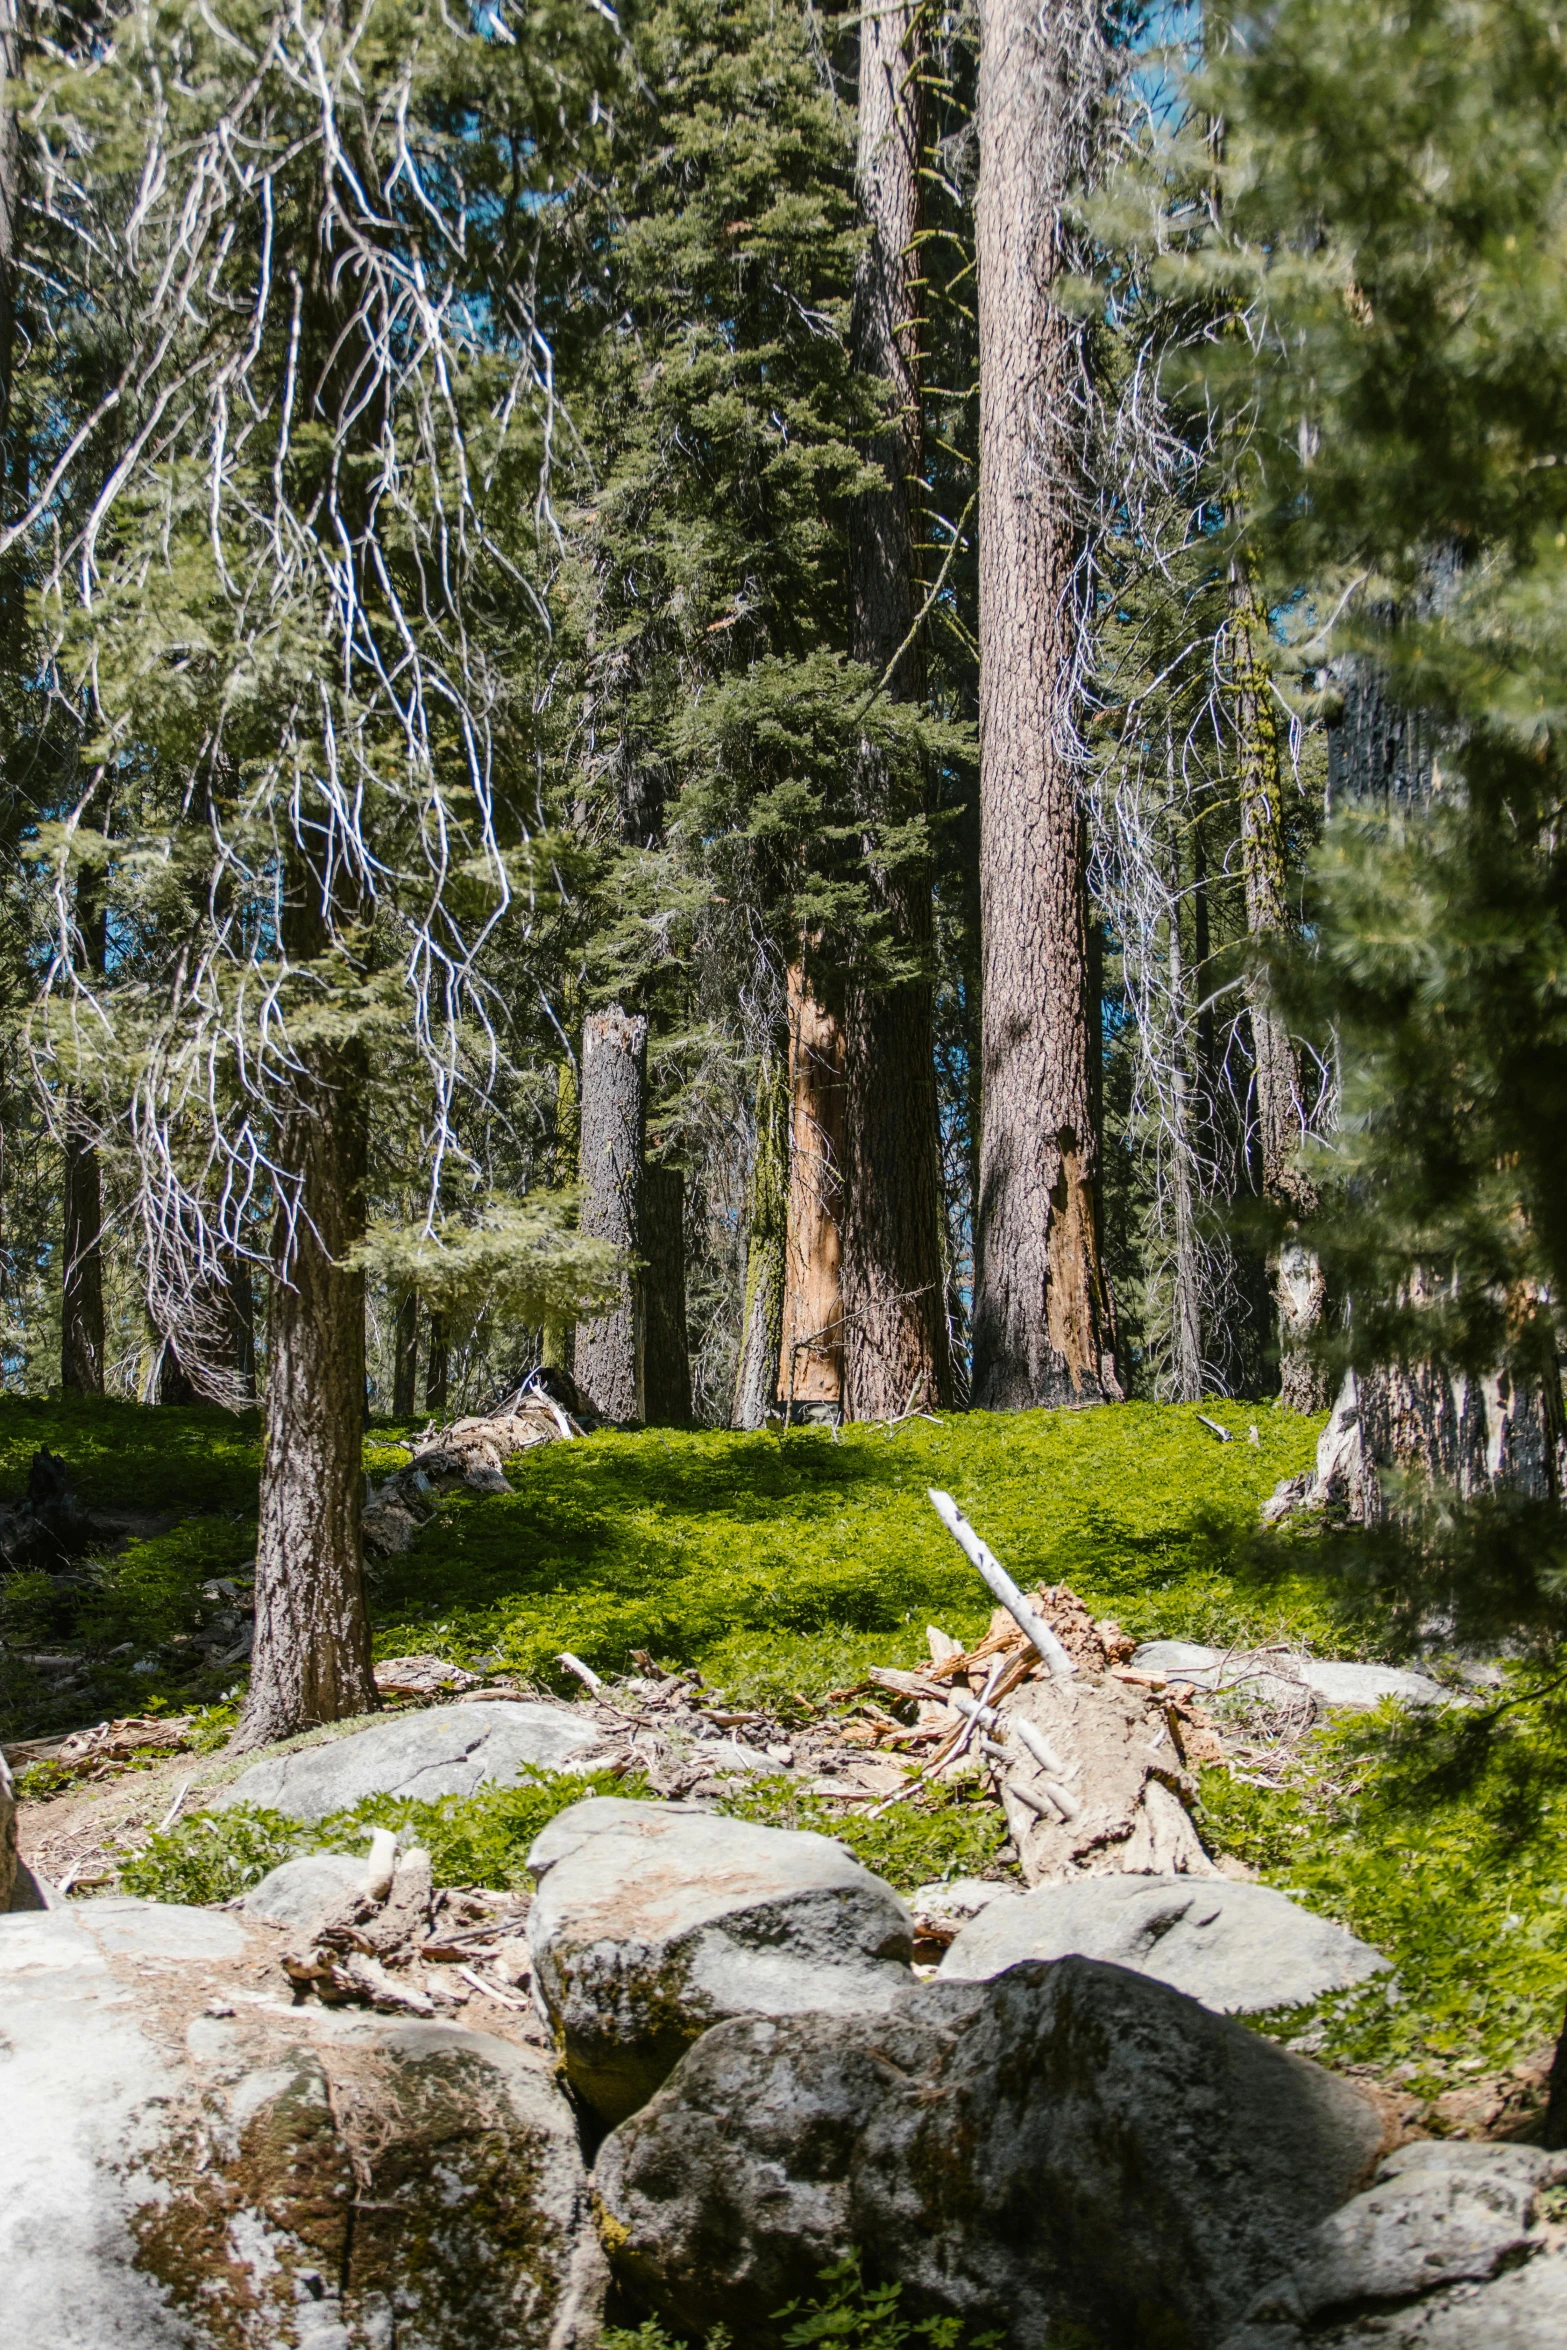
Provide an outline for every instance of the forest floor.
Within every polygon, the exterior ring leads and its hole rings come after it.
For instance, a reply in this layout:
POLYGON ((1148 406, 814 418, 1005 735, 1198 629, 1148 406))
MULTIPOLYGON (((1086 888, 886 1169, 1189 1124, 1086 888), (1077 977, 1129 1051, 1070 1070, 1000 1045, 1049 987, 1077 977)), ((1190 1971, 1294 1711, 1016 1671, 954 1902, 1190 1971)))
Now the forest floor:
MULTIPOLYGON (((542 1446, 507 1463, 513 1493, 449 1495, 408 1552, 374 1569, 376 1655, 432 1654, 565 1697, 578 1690, 555 1660, 568 1649, 605 1675, 630 1670, 635 1650, 697 1671, 732 1703, 801 1724, 872 1664, 918 1664, 930 1622, 967 1642, 984 1633, 991 1602, 925 1501, 927 1485, 949 1488, 1020 1584, 1063 1583, 1134 1636, 1367 1657, 1387 1654, 1384 1627, 1344 1568, 1343 1546, 1259 1529, 1259 1502, 1310 1459, 1318 1424, 1267 1406, 1206 1406, 1234 1439, 1222 1444, 1189 1408, 1130 1405, 1102 1412, 917 1418, 896 1426, 754 1435, 651 1430, 542 1446)), ((1519 1666, 1503 1692, 1421 1720, 1388 1709, 1276 1737, 1265 1720, 1234 1721, 1230 1762, 1203 1772, 1201 1826, 1211 1848, 1369 1939, 1395 1961, 1397 1980, 1263 2027, 1428 2101, 1455 2127, 1506 2126, 1532 2111, 1567 1990, 1567 1747, 1548 1672, 1519 1666), (1506 1705, 1499 1735, 1475 1737, 1481 1709, 1506 1705)), ((65 1571, 0 1575, 0 1735, 9 1747, 114 1719, 180 1720, 181 1757, 146 1751, 86 1788, 46 1761, 21 1777, 30 1816, 59 1834, 80 1809, 97 1806, 97 1834, 124 1837, 123 1885, 173 1898, 221 1898, 301 1841, 280 1820, 228 1812, 220 1829, 200 1812, 201 1787, 234 1772, 219 1755, 243 1693, 244 1584, 254 1553, 258 1425, 214 1410, 0 1398, 0 1503, 19 1500, 39 1446, 65 1460, 80 1505, 132 1523, 65 1571), (179 1824, 154 1834, 168 1803, 194 1777, 179 1824)), ((999 1810, 963 1787, 858 1817, 771 1781, 743 1797, 752 1814, 840 1834, 899 1886, 1005 1866, 999 1810)), ((433 1808, 416 1825, 458 1874, 513 1881, 541 1819, 584 1787, 540 1784, 433 1808)), ((366 1436, 366 1469, 378 1478, 407 1460, 400 1429, 378 1424, 366 1436)))

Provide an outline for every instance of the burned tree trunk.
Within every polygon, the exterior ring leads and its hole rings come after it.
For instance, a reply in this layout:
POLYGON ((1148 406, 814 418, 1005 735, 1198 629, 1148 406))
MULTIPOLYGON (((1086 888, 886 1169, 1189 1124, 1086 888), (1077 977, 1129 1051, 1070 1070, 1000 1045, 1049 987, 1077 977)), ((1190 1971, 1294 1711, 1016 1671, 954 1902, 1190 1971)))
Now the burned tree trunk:
MULTIPOLYGON (((917 1386, 930 1402, 947 1401, 949 1361, 940 1236, 940 1176, 931 981, 923 975, 890 986, 850 985, 844 1017, 842 1261, 842 1403, 847 1418, 885 1417, 899 1410, 917 1386)), ((856 499, 850 519, 852 655, 884 677, 894 698, 922 703, 926 681, 919 637, 920 579, 922 189, 924 48, 918 8, 908 5, 865 15, 860 29, 858 182, 870 236, 856 277, 852 323, 855 364, 886 387, 887 423, 864 453, 882 480, 856 499)), ((929 962, 933 937, 930 872, 924 862, 888 864, 881 831, 925 814, 928 792, 923 773, 902 774, 880 749, 864 740, 858 754, 857 792, 866 829, 865 868, 897 953, 918 963, 929 962)))
POLYGON ((692 1391, 686 1315, 684 1206, 684 1177, 678 1169, 651 1163, 644 1171, 645 1332, 643 1417, 651 1424, 689 1425, 692 1415, 692 1391))
MULTIPOLYGON (((365 1229, 368 1152, 365 1051, 360 1040, 327 1037, 295 1042, 293 1092, 278 1125, 277 1162, 283 1173, 275 1219, 251 1685, 233 1746, 244 1749, 375 1708, 361 1522, 365 1366, 363 1274, 344 1267, 365 1229)), ((306 867, 292 873, 282 924, 284 953, 296 968, 313 963, 330 947, 319 877, 306 867)))
POLYGON ((802 965, 793 965, 788 972, 790 1112, 790 1137, 784 1298, 778 1384, 784 1411, 836 1418, 841 1407, 843 1310, 841 1284, 844 1045, 841 1025, 811 994, 802 965))
POLYGON ((769 1051, 763 1058, 757 1087, 755 1151, 747 1194, 747 1250, 740 1351, 730 1425, 737 1430, 760 1430, 775 1402, 783 1320, 788 1168, 788 1094, 778 1057, 769 1051))
MULTIPOLYGON (((609 1241, 639 1260, 644 1250, 644 1155, 646 1116, 646 1019, 615 1006, 585 1019, 581 1065, 579 1171, 582 1188, 582 1232, 609 1241)), ((645 1350, 644 1287, 642 1272, 634 1263, 622 1278, 616 1298, 606 1312, 577 1326, 574 1375, 597 1409, 612 1421, 631 1422, 645 1418, 645 1350)))
POLYGON ((1286 935, 1289 924, 1282 803, 1283 777, 1275 718, 1258 637, 1264 623, 1247 569, 1239 558, 1232 564, 1230 648, 1240 765, 1241 845, 1247 928, 1252 953, 1247 982, 1253 1049, 1258 1152, 1264 1196, 1289 1222, 1269 1254, 1268 1271, 1278 1322, 1282 1403, 1308 1413, 1325 1408, 1328 1398, 1324 1375, 1311 1350, 1325 1310, 1325 1286, 1319 1261, 1298 1230, 1317 1210, 1317 1189, 1297 1164, 1305 1128, 1299 1051, 1277 1006, 1264 958, 1269 944, 1286 935))
POLYGON ((419 1306, 418 1292, 408 1291, 399 1300, 395 1322, 394 1345, 393 1416, 402 1421, 414 1415, 417 1384, 419 1306))
POLYGON ((1080 434, 1084 387, 1080 329, 1055 292, 1066 262, 1062 212, 1083 170, 1101 61, 1094 15, 1078 5, 1042 13, 1031 0, 981 0, 977 230, 980 373, 980 851, 983 1109, 976 1247, 973 1403, 989 1410, 1092 1403, 1118 1396, 1096 1216, 1098 1144, 1091 1063, 1100 1041, 1090 1027, 1085 859, 1078 801, 1079 560, 1082 550, 1080 434))

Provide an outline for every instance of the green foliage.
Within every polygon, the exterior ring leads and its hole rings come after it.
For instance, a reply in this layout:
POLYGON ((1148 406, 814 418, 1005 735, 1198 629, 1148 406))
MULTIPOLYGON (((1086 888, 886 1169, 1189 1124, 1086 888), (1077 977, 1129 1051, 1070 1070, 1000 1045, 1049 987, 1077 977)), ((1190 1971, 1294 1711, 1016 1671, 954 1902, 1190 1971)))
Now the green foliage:
POLYGON ((157 1835, 121 1867, 122 1888, 144 1898, 201 1905, 219 1903, 243 1892, 283 1861, 304 1853, 357 1849, 377 1826, 399 1831, 405 1845, 417 1844, 430 1851, 436 1885, 472 1883, 495 1887, 527 1887, 526 1851, 558 1811, 591 1795, 646 1793, 640 1775, 619 1779, 607 1771, 573 1775, 538 1770, 513 1787, 486 1786, 471 1796, 422 1801, 380 1795, 306 1826, 266 1809, 240 1804, 192 1815, 157 1835))
POLYGON ((163 1833, 154 1833, 143 1848, 120 1864, 120 1889, 139 1898, 196 1906, 222 1903, 244 1893, 279 1864, 302 1850, 329 1848, 307 1843, 298 1825, 273 1811, 239 1804, 220 1812, 194 1814, 163 1833))
POLYGON ((0 1496, 18 1500, 25 1491, 29 1465, 36 1449, 46 1447, 66 1460, 79 1502, 85 1507, 187 1515, 230 1511, 253 1517, 260 1458, 259 1415, 236 1415, 203 1406, 146 1408, 125 1400, 57 1393, 49 1397, 0 1396, 0 1496))
POLYGON ((1206 1827, 1219 1846, 1258 1868, 1267 1881, 1349 1927, 1392 1958, 1397 1973, 1299 2014, 1269 2020, 1268 2028, 1330 2061, 1395 2066, 1421 2092, 1436 2092, 1470 2071, 1502 2069, 1556 2036, 1567 1994, 1567 1892, 1559 1862, 1567 1822, 1567 1712, 1558 1678, 1519 1668, 1499 1702, 1426 1720, 1403 1716, 1340 1723, 1318 1733, 1279 1792, 1219 1771, 1203 1774, 1206 1827))
MULTIPOLYGON (((954 2317, 908 2318, 901 2309, 901 2284, 876 2285, 865 2282, 858 2250, 818 2272, 823 2292, 808 2302, 792 2302, 774 2314, 776 2323, 786 2325, 781 2337, 786 2350, 817 2350, 817 2345, 834 2345, 839 2350, 904 2350, 904 2345, 921 2341, 938 2350, 994 2350, 1004 2337, 991 2332, 966 2337, 961 2320, 954 2317)), ((603 2337, 605 2350, 676 2350, 658 2320, 648 2320, 635 2329, 607 2329, 603 2337)), ((704 2350, 729 2350, 730 2337, 721 2326, 705 2337, 704 2350)))
POLYGON ((810 1831, 832 1837, 845 1844, 862 1864, 904 1893, 931 1882, 983 1874, 994 1865, 1008 1833, 1003 1813, 976 1778, 969 1783, 947 1783, 905 1798, 886 1811, 861 1811, 805 1794, 785 1780, 762 1779, 722 1802, 723 1811, 770 1826, 810 1831))
POLYGON ((601 1308, 614 1294, 623 1271, 620 1251, 575 1232, 576 1194, 536 1193, 520 1204, 491 1195, 470 1218, 444 1218, 433 1231, 421 1224, 372 1223, 365 1239, 349 1252, 346 1264, 383 1279, 395 1295, 413 1289, 435 1309, 453 1317, 485 1306, 527 1322, 601 1308))
POLYGON ((780 1703, 853 1680, 869 1662, 914 1662, 931 1620, 960 1637, 984 1630, 990 1598, 929 1508, 927 1486, 951 1489, 1020 1584, 1062 1580, 1140 1637, 1342 1639, 1330 1585, 1310 1544, 1279 1544, 1253 1565, 1255 1511, 1276 1481, 1308 1463, 1316 1424, 1275 1410, 1258 1413, 1259 1446, 1248 1443, 1245 1407, 1212 1408, 1241 1441, 1220 1446, 1187 1408, 1134 1405, 1113 1412, 955 1416, 898 1428, 795 1429, 785 1436, 700 1433, 606 1434, 533 1452, 513 1497, 455 1498, 379 1580, 381 1653, 429 1647, 467 1661, 480 1655, 566 1687, 554 1658, 567 1647, 601 1670, 625 1669, 635 1648, 699 1668, 737 1700, 780 1703))

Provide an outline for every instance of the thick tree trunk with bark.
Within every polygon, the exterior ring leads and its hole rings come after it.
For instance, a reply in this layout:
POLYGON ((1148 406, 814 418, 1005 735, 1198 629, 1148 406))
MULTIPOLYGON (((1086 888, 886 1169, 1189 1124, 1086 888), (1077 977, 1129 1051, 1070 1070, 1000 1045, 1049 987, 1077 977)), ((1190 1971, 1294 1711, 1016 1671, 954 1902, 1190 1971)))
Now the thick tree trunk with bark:
MULTIPOLYGON (((1289 924, 1278 730, 1259 638, 1266 624, 1244 561, 1231 563, 1231 659, 1240 763, 1241 849, 1248 936, 1253 952, 1246 983, 1253 1041, 1258 1148, 1264 1196, 1297 1225, 1309 1219, 1317 1207, 1316 1189, 1296 1163, 1304 1129, 1299 1051, 1275 1003, 1263 956, 1269 942, 1285 935, 1289 924)), ((1315 1412, 1329 1402, 1325 1375, 1311 1352, 1325 1308, 1325 1284, 1316 1254, 1302 1239, 1288 1230, 1269 1254, 1268 1271, 1278 1322, 1282 1403, 1295 1410, 1315 1412)))
POLYGON ((644 1357, 644 1415, 649 1424, 689 1425, 692 1415, 692 1390, 686 1314, 684 1204, 684 1178, 680 1170, 652 1163, 644 1171, 645 1336, 644 1357))
POLYGON ((429 1315, 425 1384, 425 1409, 430 1414, 445 1412, 449 1395, 450 1354, 446 1317, 440 1312, 432 1310, 429 1315))
MULTIPOLYGON (((647 1020, 614 1006, 584 1020, 580 1086, 579 1177, 582 1187, 581 1229, 585 1234, 611 1241, 637 1259, 644 1254, 644 1174, 647 1020)), ((631 1422, 645 1419, 645 1320, 643 1275, 634 1266, 622 1279, 617 1297, 605 1313, 577 1325, 574 1376, 596 1407, 611 1421, 631 1422)))
POLYGON ((231 1257, 228 1268, 229 1318, 235 1377, 241 1403, 255 1402, 257 1364, 254 1291, 252 1269, 248 1259, 231 1257))
MULTIPOLYGON (((242 1750, 375 1708, 361 1523, 365 1366, 363 1275, 342 1265, 365 1229, 368 1148, 364 1052, 359 1042, 299 1039, 292 1102, 278 1124, 277 1163, 294 1180, 275 1217, 251 1685, 233 1746, 242 1750)), ((295 965, 311 962, 328 948, 315 873, 294 873, 283 925, 284 950, 295 965)))
POLYGON ((105 1332, 101 1245, 101 1187, 98 1155, 93 1142, 67 1125, 64 1155, 61 1385, 70 1392, 103 1393, 105 1332))
POLYGON ((1089 1018, 1085 865, 1078 799, 1077 703, 1081 648, 1075 572, 1081 551, 1080 399, 1083 363, 1077 325, 1055 296, 1063 261, 1062 210, 1079 176, 1098 53, 1093 21, 1075 6, 1043 12, 1034 0, 980 0, 979 171, 976 213, 981 400, 979 513, 982 1001, 982 1124, 972 1402, 986 1410, 1095 1403, 1117 1395, 1096 1214, 1098 1148, 1090 1061, 1101 1045, 1089 1018))
POLYGON ((747 1251, 740 1348, 730 1425, 737 1430, 761 1430, 776 1401, 783 1320, 788 1202, 788 1128, 789 1100, 785 1068, 773 1052, 763 1055, 757 1088, 755 1150, 747 1195, 747 1251))
POLYGON ((843 1312, 841 1284, 844 1046, 841 1024, 812 996, 801 964, 788 972, 790 1134, 784 1300, 777 1388, 785 1411, 836 1417, 841 1407, 843 1312))
MULTIPOLYGON (((851 984, 844 1016, 842 1264, 842 1404, 848 1419, 888 1416, 902 1408, 916 1385, 929 1402, 946 1402, 950 1383, 940 1229, 940 1176, 931 984, 922 976, 885 989, 851 984)), ((851 653, 882 676, 894 698, 924 701, 924 660, 918 637, 923 439, 921 404, 923 88, 925 57, 918 10, 906 5, 864 16, 860 32, 858 182, 870 236, 856 279, 852 326, 855 364, 887 387, 888 422, 864 454, 882 472, 881 486, 860 495, 851 514, 851 653)), ((860 749, 856 787, 867 828, 865 868, 899 954, 925 962, 932 949, 931 877, 926 866, 885 865, 875 826, 901 824, 925 811, 925 779, 900 776, 868 741, 860 749)))
POLYGON ((417 1291, 407 1291, 398 1302, 394 1336, 393 1417, 405 1420, 413 1416, 417 1389, 419 1302, 417 1291))

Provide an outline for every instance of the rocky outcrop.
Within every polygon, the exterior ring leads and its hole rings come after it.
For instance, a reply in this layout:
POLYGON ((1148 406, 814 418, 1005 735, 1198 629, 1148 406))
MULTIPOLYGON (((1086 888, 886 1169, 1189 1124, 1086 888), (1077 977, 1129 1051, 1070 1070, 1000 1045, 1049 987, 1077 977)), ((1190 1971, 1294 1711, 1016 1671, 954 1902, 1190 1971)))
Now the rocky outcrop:
POLYGON ((572 1708, 550 1704, 502 1700, 437 1707, 388 1717, 360 1731, 259 1760, 211 1802, 214 1809, 243 1801, 307 1823, 381 1794, 423 1799, 472 1794, 484 1783, 515 1784, 531 1767, 572 1770, 602 1741, 598 1725, 572 1708))
POLYGON ((1067 2339, 1104 2350, 1206 2350, 1241 2319, 1266 2279, 1305 2254, 1314 2229, 1362 2183, 1383 2142, 1381 2117, 1348 2085, 1142 1975, 1078 1958, 1016 1968, 991 1984, 934 1983, 905 1994, 882 2016, 744 2017, 719 2025, 698 2042, 660 2092, 606 2141, 595 2173, 613 2265, 636 2296, 692 2334, 722 2323, 755 2350, 777 2343, 776 2311, 813 2285, 823 2264, 859 2246, 873 2278, 901 2283, 909 2310, 953 2313, 975 2328, 998 2328, 1018 2350, 1067 2339))
POLYGON ((1319 1704, 1333 1710, 1370 1710, 1388 1699, 1407 1704, 1426 1705, 1443 1703, 1448 1693, 1427 1675, 1399 1667, 1314 1657, 1288 1650, 1223 1650, 1171 1639, 1143 1644, 1132 1656, 1133 1668, 1203 1692, 1261 1697, 1265 1702, 1282 1703, 1305 1692, 1319 1704))
POLYGON ((1074 1953, 1139 1971, 1220 2012, 1256 2012, 1301 2006, 1387 1970, 1387 1959, 1331 1921, 1312 1914, 1269 1887, 1217 1879, 1197 1884, 1185 1877, 1115 1875, 1046 1885, 1020 1898, 992 1902, 959 1933, 940 1964, 943 1979, 989 1978, 1024 1960, 1051 1961, 1074 1953))
POLYGON ((5 2131, 0 2137, 0 2302, 5 2340, 84 2350, 385 2350, 395 2342, 440 2350, 562 2350, 595 2339, 603 2278, 572 2115, 540 2054, 488 2032, 315 2007, 295 2009, 274 1992, 276 1935, 236 1917, 124 1900, 0 1920, 0 2001, 5 2015, 5 2131))
POLYGON ((743 2013, 788 2017, 812 2009, 861 2015, 883 2011, 911 1981, 912 1918, 892 1890, 827 1837, 755 1826, 688 1806, 595 1797, 558 1814, 529 1851, 529 1865, 540 1881, 527 1926, 537 1993, 558 2036, 571 2084, 605 2120, 618 2123, 652 2096, 693 2042, 718 2020, 743 2013))
POLYGON ((1291 2267, 1267 2284, 1223 2350, 1346 2350, 1370 2331, 1378 2342, 1422 2350, 1544 2350, 1567 2339, 1567 2264, 1556 2231, 1541 2224, 1540 2191, 1567 2180, 1567 2157, 1523 2146, 1427 2141, 1401 2148, 1383 2164, 1372 2187, 1322 2222, 1291 2267))

